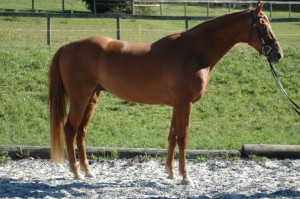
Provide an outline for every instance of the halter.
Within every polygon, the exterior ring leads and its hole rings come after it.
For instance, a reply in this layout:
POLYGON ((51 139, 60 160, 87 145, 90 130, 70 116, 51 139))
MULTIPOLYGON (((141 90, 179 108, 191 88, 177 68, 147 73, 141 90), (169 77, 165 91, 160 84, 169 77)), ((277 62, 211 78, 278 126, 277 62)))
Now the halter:
POLYGON ((262 47, 261 49, 261 53, 264 54, 269 60, 269 54, 272 49, 271 45, 273 45, 275 44, 277 40, 275 37, 271 39, 264 39, 265 33, 267 28, 266 25, 258 26, 256 23, 256 21, 260 19, 266 17, 264 16, 255 16, 253 12, 254 11, 251 11, 251 15, 252 23, 251 30, 249 38, 249 42, 248 43, 250 44, 252 37, 253 28, 255 29, 258 36, 261 42, 262 47))
POLYGON ((270 65, 270 68, 273 76, 276 82, 276 83, 287 102, 295 112, 299 115, 300 115, 300 106, 289 97, 282 84, 270 60, 268 55, 272 49, 273 48, 269 45, 274 45, 277 40, 275 37, 271 39, 265 40, 263 37, 265 33, 266 29, 266 25, 262 25, 261 27, 256 24, 256 21, 259 19, 264 18, 264 16, 254 16, 253 10, 252 12, 251 10, 251 15, 252 23, 251 30, 248 43, 250 44, 252 36, 253 28, 255 29, 257 34, 261 41, 262 48, 261 49, 261 53, 265 55, 267 58, 270 65))

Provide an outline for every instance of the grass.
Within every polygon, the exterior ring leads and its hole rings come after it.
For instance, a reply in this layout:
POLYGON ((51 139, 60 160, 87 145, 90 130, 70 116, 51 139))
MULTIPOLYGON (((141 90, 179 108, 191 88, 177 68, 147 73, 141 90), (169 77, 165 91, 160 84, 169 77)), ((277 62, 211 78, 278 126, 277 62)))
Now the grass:
MULTIPOLYGON (((0 0, 0 12, 58 12, 62 12, 62 0, 34 0, 34 10, 32 10, 32 1, 28 0, 0 0)), ((232 12, 238 11, 242 9, 246 9, 249 5, 244 5, 241 7, 237 8, 233 5, 229 11, 228 5, 218 4, 210 4, 208 14, 210 16, 220 16, 232 12)), ((184 16, 184 3, 162 3, 162 15, 167 16, 184 16)), ((82 0, 64 0, 64 12, 69 13, 73 13, 92 12, 88 10, 85 4, 82 0)), ((186 16, 207 16, 207 3, 186 3, 186 16)), ((300 12, 295 12, 292 5, 291 13, 289 16, 289 8, 286 4, 285 10, 279 9, 277 4, 273 6, 272 18, 288 18, 290 17, 295 18, 300 17, 300 12)), ((150 9, 152 14, 156 15, 160 15, 160 7, 155 6, 151 7, 143 7, 146 11, 150 9)), ((268 5, 266 5, 266 12, 271 16, 270 10, 268 5)), ((141 7, 136 7, 136 13, 140 13, 141 7)), ((154 3, 154 5, 158 5, 158 3, 154 3)), ((148 6, 151 3, 147 3, 148 6)))
POLYGON ((11 158, 8 153, 7 151, 0 151, 0 164, 2 164, 7 163, 10 159, 11 161, 11 158))
POLYGON ((18 144, 35 145, 49 139, 48 135, 44 133, 48 126, 47 97, 47 75, 48 71, 49 55, 47 50, 43 52, 37 49, 34 51, 27 49, 20 51, 13 49, 2 49, 0 57, 1 62, 0 69, 1 72, 0 81, 1 90, 0 95, 1 106, 0 110, 1 136, 2 136, 1 145, 12 144, 18 144), (26 139, 28 143, 21 143, 26 139))
MULTIPOLYGON (((0 5, 0 11, 3 12, 62 12, 62 0, 34 0, 34 10, 32 10, 32 1, 30 0, 1 0, 0 5)), ((84 3, 80 0, 64 0, 64 6, 65 12, 71 12, 69 13, 78 12, 90 12, 86 7, 84 3)))
POLYGON ((250 155, 249 158, 254 161, 259 162, 265 162, 269 159, 267 157, 254 155, 250 155))
MULTIPOLYGON (((266 61, 255 52, 244 46, 237 46, 225 56, 213 71, 210 87, 204 99, 194 105, 191 123, 189 144, 189 148, 200 149, 240 149, 241 145, 245 143, 299 144, 300 137, 299 133, 300 125, 299 118, 287 105, 281 96, 268 69, 266 61), (243 57, 243 63, 234 57, 243 57)), ((1 75, 0 110, 1 136, 0 145, 49 145, 49 131, 47 103, 47 77, 49 61, 55 50, 54 48, 37 47, 39 48, 28 48, 24 50, 12 49, 0 49, 0 73, 6 75, 1 75)), ((138 147, 145 147, 166 148, 171 112, 171 107, 127 103, 112 96, 108 93, 103 93, 87 138, 87 146, 138 147)), ((297 64, 300 51, 288 48, 285 51, 285 58, 280 68, 280 75, 287 90, 293 99, 300 99, 298 76, 300 70, 297 64)))
MULTIPOLYGON (((89 36, 99 34, 108 36, 116 39, 116 20, 99 18, 85 19, 71 18, 67 19, 57 18, 52 18, 51 23, 51 45, 57 47, 61 45, 62 43, 89 36)), ((47 44, 46 33, 46 18, 35 18, 5 17, 0 17, 0 23, 2 28, 0 32, 1 47, 20 46, 43 45, 47 44)), ((171 33, 185 31, 185 22, 178 20, 174 21, 146 20, 139 20, 121 19, 121 39, 132 42, 151 42, 171 33)), ((273 29, 284 48, 300 46, 300 22, 278 23, 272 23, 273 29)), ((202 22, 197 20, 191 20, 188 27, 192 27, 202 22)))
MULTIPOLYGON (((242 144, 248 143, 259 144, 300 144, 300 123, 299 118, 284 101, 272 77, 265 59, 249 47, 245 45, 238 45, 231 50, 217 65, 212 73, 209 90, 204 98, 194 105, 190 129, 189 148, 196 149, 240 149, 242 144)), ((46 26, 46 19, 28 18, 0 17, 0 37, 1 46, 0 51, 0 145, 49 145, 48 100, 47 96, 48 82, 47 75, 51 58, 59 45, 65 42, 90 35, 99 34, 115 37, 115 19, 52 19, 52 46, 46 46, 45 30, 46 26)), ((103 93, 93 121, 90 127, 87 142, 87 146, 134 147, 166 148, 170 121, 172 111, 170 107, 127 103, 112 96, 108 93, 103 93)), ((299 81, 300 39, 300 22, 292 23, 272 23, 273 29, 285 51, 285 56, 282 62, 276 66, 283 83, 290 96, 298 102, 300 98, 299 81)), ((125 20, 121 19, 121 39, 137 42, 150 42, 170 33, 184 30, 184 21, 125 20)), ((190 21, 190 27, 202 22, 196 21, 190 21)))

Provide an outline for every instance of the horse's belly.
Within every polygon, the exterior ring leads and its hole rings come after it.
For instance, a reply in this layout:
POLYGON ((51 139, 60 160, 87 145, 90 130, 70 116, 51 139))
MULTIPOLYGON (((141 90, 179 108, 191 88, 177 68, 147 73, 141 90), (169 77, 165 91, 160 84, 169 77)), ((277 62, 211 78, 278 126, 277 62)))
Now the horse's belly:
POLYGON ((139 78, 115 78, 111 77, 109 81, 103 81, 100 83, 105 89, 105 90, 109 92, 117 97, 127 101, 139 103, 154 104, 169 104, 169 97, 168 92, 164 84, 159 81, 139 80, 139 78))
POLYGON ((148 92, 138 90, 133 88, 132 90, 128 89, 121 91, 118 89, 107 89, 107 91, 119 98, 127 101, 139 103, 150 104, 169 104, 169 101, 165 94, 162 92, 160 93, 148 91, 148 92))

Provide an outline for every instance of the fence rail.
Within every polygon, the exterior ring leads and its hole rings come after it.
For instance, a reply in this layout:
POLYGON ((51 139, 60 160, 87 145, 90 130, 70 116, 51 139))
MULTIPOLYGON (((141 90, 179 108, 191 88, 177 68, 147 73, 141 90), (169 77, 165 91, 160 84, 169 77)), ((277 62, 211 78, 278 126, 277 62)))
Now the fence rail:
MULTIPOLYGON (((52 42, 52 34, 54 30, 52 29, 51 22, 53 18, 109 18, 115 20, 115 26, 114 30, 116 39, 121 39, 121 23, 120 19, 130 19, 137 20, 135 19, 150 20, 175 20, 184 22, 185 29, 189 28, 191 20, 206 20, 211 18, 214 16, 210 16, 210 4, 216 3, 221 4, 228 4, 229 14, 231 7, 235 4, 248 4, 250 5, 255 3, 258 1, 245 1, 223 0, 130 0, 133 12, 135 13, 135 8, 153 6, 159 7, 160 15, 152 15, 152 16, 129 14, 99 14, 95 12, 91 13, 86 12, 82 13, 65 12, 65 1, 61 0, 62 12, 58 13, 50 12, 52 13, 41 12, 43 13, 29 12, 0 12, 0 16, 13 17, 27 17, 42 18, 46 19, 46 23, 44 31, 46 32, 46 41, 49 46, 52 42), (163 9, 164 3, 181 4, 184 6, 184 15, 178 16, 169 16, 163 15, 163 9), (203 16, 187 16, 187 3, 201 3, 207 4, 206 15, 205 11, 201 11, 203 16)), ((287 2, 277 1, 266 1, 265 4, 269 4, 270 12, 270 19, 274 22, 285 22, 300 21, 300 14, 298 18, 291 18, 291 5, 300 5, 299 1, 295 2, 291 1, 287 2), (272 18, 272 4, 285 4, 289 6, 289 18, 272 18)), ((31 0, 32 6, 32 10, 36 9, 35 8, 35 0, 31 0)), ((95 5, 97 0, 93 0, 95 5)), ((115 0, 107 0, 110 1, 117 1, 115 0)), ((56 2, 59 3, 59 0, 56 2)), ((28 4, 30 1, 28 0, 28 4)))
MULTIPOLYGON (((186 31, 189 27, 189 22, 192 20, 206 20, 212 17, 203 16, 205 17, 181 16, 145 16, 137 15, 115 14, 96 14, 98 15, 90 14, 78 14, 56 13, 4 13, 0 13, 0 16, 11 17, 27 17, 42 18, 46 18, 47 20, 45 27, 46 27, 46 39, 47 45, 51 45, 52 40, 52 36, 51 34, 53 31, 51 25, 51 20, 54 18, 95 18, 97 19, 102 18, 106 18, 115 19, 115 31, 116 39, 121 39, 121 30, 120 19, 132 19, 155 20, 173 20, 184 21, 186 31)), ((273 22, 299 21, 300 21, 300 18, 290 18, 292 19, 284 18, 280 18, 276 19, 272 19, 273 22)))
MULTIPOLYGON (((128 2, 127 6, 131 7, 131 14, 137 14, 138 9, 145 7, 159 7, 160 16, 164 16, 163 9, 166 5, 165 4, 179 4, 183 6, 183 16, 187 16, 187 6, 190 4, 206 4, 207 8, 207 17, 209 16, 210 10, 210 5, 215 4, 227 4, 229 13, 232 5, 242 4, 240 5, 249 5, 256 4, 258 1, 248 0, 244 0, 246 1, 240 0, 122 0, 128 2)), ((266 1, 264 2, 270 9, 270 18, 272 18, 273 5, 287 5, 289 14, 289 18, 291 18, 291 13, 293 9, 293 6, 300 6, 300 1, 266 1)), ((70 1, 65 2, 65 0, 57 0, 56 6, 61 7, 61 11, 62 13, 70 11, 65 7, 72 7, 73 3, 70 1)), ((31 12, 36 12, 36 4, 40 1, 34 0, 27 0, 28 4, 27 8, 31 7, 31 12)), ((95 15, 97 12, 96 5, 100 5, 105 4, 100 0, 93 0, 94 9, 93 12, 95 15)), ((111 2, 115 5, 118 5, 119 0, 105 0, 105 2, 111 2)), ((0 9, 6 9, 1 7, 1 1, 0 3, 0 9)), ((73 8, 71 8, 71 12, 73 12, 73 8)), ((49 5, 53 5, 50 2, 49 5)), ((82 7, 86 7, 83 4, 82 7)), ((18 2, 16 0, 16 5, 18 2)))
MULTIPOLYGON (((238 1, 234 0, 133 0, 134 3, 156 3, 154 2, 158 3, 162 2, 163 3, 231 3, 246 4, 257 3, 257 0, 255 1, 241 1, 243 0, 238 1)), ((300 2, 298 1, 264 1, 264 4, 300 4, 300 2)))
MULTIPOLYGON (((258 2, 256 1, 245 1, 225 0, 132 0, 132 14, 136 14, 136 7, 147 7, 151 6, 155 7, 159 7, 160 16, 163 16, 163 11, 162 6, 163 8, 163 3, 172 3, 181 4, 183 5, 184 15, 185 17, 187 14, 187 7, 188 3, 197 3, 206 4, 207 8, 207 17, 209 16, 210 10, 210 4, 227 4, 229 12, 230 12, 232 5, 240 4, 245 5, 250 5, 255 4, 258 2)), ((273 5, 286 5, 288 6, 289 18, 291 18, 292 6, 293 5, 300 5, 300 1, 266 1, 263 3, 269 5, 270 9, 270 18, 272 18, 273 9, 273 5)))

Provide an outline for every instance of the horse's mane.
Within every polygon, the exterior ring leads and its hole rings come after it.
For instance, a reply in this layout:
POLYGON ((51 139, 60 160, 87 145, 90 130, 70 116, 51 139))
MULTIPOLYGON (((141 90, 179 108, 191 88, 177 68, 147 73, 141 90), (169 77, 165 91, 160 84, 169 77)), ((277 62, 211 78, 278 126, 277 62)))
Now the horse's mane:
MULTIPOLYGON (((206 28, 210 26, 216 26, 214 27, 221 26, 227 24, 228 26, 228 20, 232 20, 232 18, 234 18, 238 16, 242 15, 247 12, 251 11, 250 8, 247 10, 240 11, 232 13, 231 13, 221 16, 217 17, 207 20, 184 32, 183 34, 187 34, 192 33, 195 31, 198 31, 199 29, 206 28)), ((232 22, 234 22, 233 20, 232 22)))

